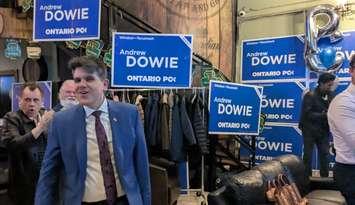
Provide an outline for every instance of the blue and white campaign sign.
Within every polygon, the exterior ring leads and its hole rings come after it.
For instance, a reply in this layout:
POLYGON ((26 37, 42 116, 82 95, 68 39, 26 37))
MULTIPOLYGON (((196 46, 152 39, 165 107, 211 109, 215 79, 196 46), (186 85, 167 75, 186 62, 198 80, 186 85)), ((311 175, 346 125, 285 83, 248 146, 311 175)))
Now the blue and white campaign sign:
POLYGON ((302 36, 292 36, 288 37, 276 38, 257 40, 253 40, 243 41, 242 46, 242 57, 241 64, 242 72, 242 82, 249 81, 257 81, 259 82, 265 80, 279 80, 300 79, 304 80, 306 76, 305 62, 303 57, 304 45, 302 36))
POLYGON ((264 87, 263 94, 263 98, 261 104, 262 108, 261 112, 266 114, 266 122, 296 123, 299 121, 302 102, 302 95, 306 88, 304 82, 295 81, 293 82, 265 83, 256 85, 264 87))
POLYGON ((303 148, 303 140, 301 132, 296 125, 294 126, 271 126, 269 125, 264 127, 264 129, 260 136, 256 137, 256 163, 260 163, 267 160, 271 160, 275 157, 280 156, 286 154, 294 154, 302 158, 303 148))
POLYGON ((33 32, 33 37, 34 41, 58 41, 81 40, 99 39, 100 33, 101 0, 34 0, 34 9, 33 32))
MULTIPOLYGON (((48 110, 51 109, 52 101, 52 82, 50 81, 37 81, 36 83, 39 85, 43 92, 43 103, 42 107, 48 110)), ((11 92, 12 100, 12 111, 17 111, 19 108, 19 103, 21 91, 21 88, 24 83, 13 83, 12 86, 12 94, 11 92)))
POLYGON ((259 135, 259 119, 261 107, 261 103, 263 88, 258 86, 247 85, 215 81, 210 81, 209 94, 209 129, 208 127, 209 134, 222 134, 245 135, 259 135))
POLYGON ((191 86, 191 75, 193 40, 191 35, 175 34, 151 34, 129 33, 115 33, 113 36, 113 46, 112 73, 111 86, 116 87, 136 87, 159 88, 187 88, 191 86))
POLYGON ((343 36, 344 36, 342 40, 335 43, 330 43, 330 39, 329 37, 320 39, 317 45, 321 48, 325 48, 329 46, 333 47, 337 54, 343 55, 344 59, 342 66, 335 74, 340 78, 343 78, 350 77, 349 70, 349 61, 352 54, 355 54, 355 46, 353 42, 355 41, 355 31, 346 31, 348 32, 343 32, 343 36))

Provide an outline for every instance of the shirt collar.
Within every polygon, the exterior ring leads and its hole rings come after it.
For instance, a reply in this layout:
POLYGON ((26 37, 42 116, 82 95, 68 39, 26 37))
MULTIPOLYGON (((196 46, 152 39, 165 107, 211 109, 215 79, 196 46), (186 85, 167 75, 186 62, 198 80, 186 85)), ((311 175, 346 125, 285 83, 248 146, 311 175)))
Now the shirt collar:
POLYGON ((83 106, 86 114, 86 117, 88 117, 95 111, 99 110, 103 112, 104 113, 108 113, 108 103, 105 97, 104 100, 100 107, 98 107, 100 108, 96 110, 91 108, 87 106, 83 106))
POLYGON ((19 109, 18 112, 21 117, 22 115, 22 118, 25 124, 26 123, 30 123, 35 121, 31 119, 23 112, 23 111, 19 109))

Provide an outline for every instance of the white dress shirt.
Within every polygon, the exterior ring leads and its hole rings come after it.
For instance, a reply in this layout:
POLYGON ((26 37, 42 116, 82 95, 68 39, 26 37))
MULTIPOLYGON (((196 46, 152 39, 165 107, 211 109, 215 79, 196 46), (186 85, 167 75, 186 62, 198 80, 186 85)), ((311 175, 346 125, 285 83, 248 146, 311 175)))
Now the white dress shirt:
POLYGON ((328 121, 330 128, 330 130, 333 136, 334 144, 336 152, 336 156, 335 161, 341 163, 346 164, 350 164, 355 165, 355 85, 351 83, 346 90, 336 96, 329 106, 328 114, 328 121))
MULTIPOLYGON (((87 165, 84 196, 82 202, 92 202, 101 201, 106 199, 106 195, 105 190, 101 168, 98 144, 96 136, 95 125, 95 118, 92 114, 95 110, 88 107, 84 106, 86 117, 87 146, 87 165)), ((115 165, 112 142, 112 135, 111 124, 109 119, 108 106, 106 98, 103 103, 98 110, 102 111, 100 116, 100 120, 104 127, 106 134, 109 148, 111 156, 111 160, 114 170, 115 177, 116 181, 117 193, 117 198, 125 194, 122 188, 115 165)))

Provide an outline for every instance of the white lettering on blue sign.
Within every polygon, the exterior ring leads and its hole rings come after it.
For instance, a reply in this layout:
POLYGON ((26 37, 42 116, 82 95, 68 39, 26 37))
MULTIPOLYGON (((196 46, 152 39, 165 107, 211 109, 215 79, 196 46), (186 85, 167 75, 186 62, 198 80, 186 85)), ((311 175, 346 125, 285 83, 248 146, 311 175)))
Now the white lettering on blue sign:
POLYGON ((247 116, 252 116, 252 106, 240 105, 226 104, 219 103, 218 106, 218 114, 236 115, 247 116))
POLYGON ((235 128, 240 129, 238 128, 245 129, 250 129, 251 125, 249 123, 245 123, 229 122, 218 122, 217 126, 219 127, 217 128, 235 128))
POLYGON ((267 56, 268 54, 268 52, 256 52, 252 53, 247 53, 247 57, 254 57, 263 56, 267 56))
POLYGON ((281 72, 279 71, 262 71, 260 72, 252 72, 252 76, 255 77, 270 76, 280 76, 281 74, 281 72))
POLYGON ((159 76, 145 76, 139 75, 141 76, 128 75, 127 78, 128 81, 143 82, 159 82, 161 81, 161 77, 159 76))
POLYGON ((45 22, 53 21, 53 20, 57 21, 61 21, 65 19, 66 21, 83 20, 89 19, 89 8, 77 8, 79 9, 61 10, 56 10, 54 11, 50 10, 46 10, 45 13, 45 22))
MULTIPOLYGON (((221 98, 215 97, 214 100, 214 102, 223 103, 231 104, 232 100, 231 99, 227 99, 222 97, 221 98)), ((217 84, 216 85, 217 87, 217 84)))
POLYGON ((221 128, 240 128, 240 123, 228 122, 218 122, 218 127, 221 128))
POLYGON ((75 33, 75 29, 73 28, 68 28, 60 29, 54 28, 52 29, 46 29, 45 32, 46 35, 61 34, 61 35, 66 34, 73 34, 75 33))
POLYGON ((293 119, 293 115, 285 114, 267 114, 267 119, 272 120, 276 120, 280 119, 291 120, 293 119))
POLYGON ((293 99, 266 99, 266 95, 265 97, 264 95, 261 104, 262 108, 270 107, 271 108, 283 108, 292 109, 294 108, 294 104, 295 100, 293 99))
POLYGON ((340 68, 337 73, 344 74, 349 73, 349 68, 340 68))
POLYGON ((132 49, 130 50, 125 50, 121 49, 119 54, 122 55, 129 55, 133 56, 135 55, 142 56, 146 55, 146 51, 141 51, 132 49))
POLYGON ((293 76, 294 74, 294 70, 283 70, 282 72, 282 76, 286 76, 285 75, 289 76, 293 76))
POLYGON ((339 50, 335 53, 338 54, 347 59, 350 60, 351 55, 355 54, 355 51, 353 50, 349 51, 347 50, 343 51, 339 50))
POLYGON ((87 28, 83 27, 76 27, 78 28, 73 29, 75 28, 59 28, 45 29, 45 34, 48 35, 56 35, 75 34, 82 33, 82 34, 87 32, 87 28))
POLYGON ((176 82, 176 77, 170 76, 150 76, 136 75, 138 76, 132 75, 128 75, 127 78, 128 81, 139 82, 171 82, 176 82))
POLYGON ((165 68, 176 69, 178 68, 178 64, 179 58, 177 57, 165 57, 147 56, 145 51, 134 50, 134 49, 129 50, 125 50, 121 49, 119 54, 122 55, 126 55, 126 67, 130 68, 134 68, 137 66, 141 68, 145 68, 149 66, 151 68, 165 68))
POLYGON ((263 65, 265 66, 270 64, 271 63, 273 65, 278 64, 276 65, 285 64, 295 64, 296 62, 296 54, 283 54, 285 55, 267 56, 258 57, 260 56, 253 56, 251 59, 252 63, 252 66, 263 65))
POLYGON ((256 144, 257 148, 261 149, 262 150, 276 151, 280 151, 285 152, 292 153, 292 143, 277 142, 263 141, 257 141, 256 144))
POLYGON ((255 158, 256 160, 265 161, 273 160, 275 158, 271 156, 260 155, 256 155, 255 158))
POLYGON ((177 69, 178 67, 178 62, 179 58, 177 57, 154 57, 148 56, 150 57, 142 56, 141 56, 137 58, 134 56, 126 56, 126 65, 128 68, 137 66, 143 68, 147 67, 148 65, 152 68, 168 68, 177 69))
POLYGON ((41 5, 40 8, 40 10, 61 10, 62 9, 62 5, 41 5))

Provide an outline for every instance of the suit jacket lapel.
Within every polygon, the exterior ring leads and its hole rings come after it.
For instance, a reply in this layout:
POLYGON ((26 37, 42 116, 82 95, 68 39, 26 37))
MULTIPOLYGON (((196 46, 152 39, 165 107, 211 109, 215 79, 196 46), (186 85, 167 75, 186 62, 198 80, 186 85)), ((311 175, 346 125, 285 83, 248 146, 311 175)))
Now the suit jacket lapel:
POLYGON ((81 105, 76 111, 77 114, 73 115, 75 116, 74 124, 68 126, 75 126, 73 127, 75 134, 76 135, 72 136, 76 138, 76 145, 77 157, 79 168, 80 176, 83 181, 84 181, 86 176, 87 158, 87 143, 86 122, 86 117, 84 109, 81 105))
POLYGON ((114 155, 115 160, 116 168, 119 168, 119 159, 123 157, 123 150, 119 141, 120 135, 122 132, 122 121, 125 119, 121 119, 121 118, 117 109, 114 108, 116 107, 112 105, 113 102, 109 100, 108 101, 108 109, 111 127, 112 133, 112 139, 114 155))

